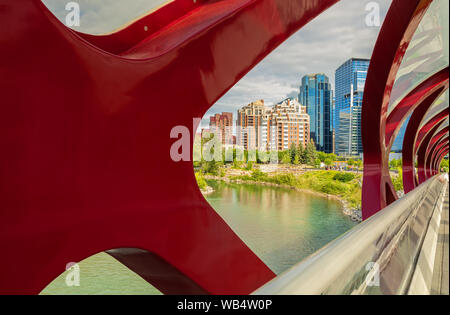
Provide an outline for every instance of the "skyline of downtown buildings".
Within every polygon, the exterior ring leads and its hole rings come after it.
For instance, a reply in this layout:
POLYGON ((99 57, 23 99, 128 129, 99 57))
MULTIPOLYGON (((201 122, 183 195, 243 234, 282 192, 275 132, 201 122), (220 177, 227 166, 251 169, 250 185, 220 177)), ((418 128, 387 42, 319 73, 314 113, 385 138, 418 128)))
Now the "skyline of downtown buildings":
MULTIPOLYGON (((237 119, 233 121, 233 113, 227 112, 210 116, 210 129, 201 131, 208 131, 219 134, 222 144, 227 145, 233 144, 246 149, 273 150, 287 150, 292 143, 305 145, 314 140, 317 150, 342 156, 362 157, 361 124, 361 112, 366 78, 370 60, 362 58, 349 58, 335 72, 335 90, 333 90, 327 75, 323 73, 308 74, 302 77, 299 89, 298 99, 288 98, 272 106, 266 106, 263 100, 258 100, 241 107, 237 111, 237 119), (236 140, 232 140, 234 132, 236 140), (233 129, 233 122, 237 123, 233 129)), ((400 152, 407 123, 407 120, 400 130, 391 151, 400 152)))

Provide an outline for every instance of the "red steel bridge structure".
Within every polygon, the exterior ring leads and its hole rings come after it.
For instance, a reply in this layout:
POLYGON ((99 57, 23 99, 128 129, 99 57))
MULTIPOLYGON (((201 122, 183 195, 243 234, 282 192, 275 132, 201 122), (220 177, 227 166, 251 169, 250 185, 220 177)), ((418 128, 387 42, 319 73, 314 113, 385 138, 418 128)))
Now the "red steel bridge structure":
MULTIPOLYGON (((0 294, 37 294, 63 272, 68 262, 79 261, 105 250, 165 294, 249 294, 275 278, 275 274, 252 252, 205 200, 197 186, 191 162, 174 162, 170 156, 170 130, 177 125, 192 126, 191 135, 195 134, 192 117, 200 117, 242 77, 291 35, 337 2, 332 0, 175 0, 112 34, 96 36, 77 32, 65 26, 38 0, 0 0, 0 148, 0 245, 2 252, 0 263, 0 294), (170 103, 172 99, 183 99, 183 105, 170 103)), ((439 163, 448 153, 448 102, 438 102, 446 97, 449 83, 448 50, 421 53, 421 49, 434 43, 441 28, 420 29, 421 22, 437 0, 393 0, 380 31, 373 53, 365 87, 361 121, 364 152, 364 170, 362 204, 363 218, 367 221, 399 201, 389 173, 388 158, 391 147, 403 123, 410 117, 403 142, 403 182, 407 199, 429 182, 439 177, 439 163)), ((448 185, 441 178, 439 188, 448 185)))

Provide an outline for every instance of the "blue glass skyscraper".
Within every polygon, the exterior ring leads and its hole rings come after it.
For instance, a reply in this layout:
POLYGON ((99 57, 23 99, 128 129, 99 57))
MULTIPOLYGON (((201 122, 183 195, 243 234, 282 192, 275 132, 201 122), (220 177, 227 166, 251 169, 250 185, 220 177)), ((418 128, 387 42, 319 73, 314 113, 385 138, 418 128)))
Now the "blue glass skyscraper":
POLYGON ((364 87, 370 60, 357 58, 352 58, 348 60, 337 69, 335 75, 335 98, 334 121, 333 121, 335 132, 335 151, 338 155, 349 156, 358 156, 363 152, 362 148, 361 133, 361 111, 364 87))
POLYGON ((404 121, 395 139, 391 149, 391 152, 395 152, 398 153, 402 152, 403 141, 404 139, 406 129, 411 115, 404 121))
POLYGON ((333 152, 332 113, 332 109, 333 95, 329 78, 324 74, 314 74, 310 75, 307 75, 302 78, 302 83, 300 87, 299 100, 302 105, 306 106, 307 112, 310 117, 310 138, 315 142, 317 150, 329 153, 333 152))

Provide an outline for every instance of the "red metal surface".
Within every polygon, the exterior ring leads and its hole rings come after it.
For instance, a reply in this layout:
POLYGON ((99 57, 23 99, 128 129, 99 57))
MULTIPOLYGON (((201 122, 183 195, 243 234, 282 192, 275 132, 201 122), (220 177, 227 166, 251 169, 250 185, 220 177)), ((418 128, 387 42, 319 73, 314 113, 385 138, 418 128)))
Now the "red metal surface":
POLYGON ((434 116, 422 126, 418 132, 417 137, 414 148, 416 153, 423 141, 434 127, 435 126, 446 119, 449 115, 449 108, 447 107, 440 112, 438 113, 434 116))
MULTIPOLYGON (((445 157, 446 156, 449 154, 449 149, 447 148, 440 156, 438 160, 437 159, 437 164, 436 168, 439 169, 440 167, 440 165, 442 161, 445 157)), ((448 147, 448 144, 447 145, 448 147)))
POLYGON ((419 147, 417 151, 417 162, 418 176, 418 180, 419 184, 423 183, 424 182, 428 179, 428 177, 425 171, 426 165, 425 167, 425 163, 427 156, 427 149, 430 144, 432 138, 434 133, 438 130, 441 125, 443 121, 439 121, 441 122, 436 123, 430 130, 428 134, 423 138, 419 147))
POLYGON ((434 144, 433 145, 432 140, 431 140, 428 146, 425 159, 425 174, 427 178, 431 177, 433 174, 433 168, 432 164, 437 151, 439 151, 442 147, 447 139, 447 137, 443 137, 440 141, 434 144))
POLYGON ((439 155, 444 149, 445 151, 445 147, 448 147, 448 140, 449 140, 448 136, 443 138, 437 143, 436 144, 434 150, 433 150, 430 158, 426 160, 430 163, 426 165, 428 169, 428 167, 431 169, 436 171, 436 164, 435 166, 436 161, 439 157, 439 155))
POLYGON ((445 156, 449 153, 449 142, 447 139, 447 141, 444 146, 444 147, 440 149, 436 155, 435 160, 435 169, 438 170, 440 169, 440 166, 441 162, 445 156))
POLYGON ((426 159, 425 163, 426 167, 426 172, 432 174, 433 168, 432 169, 433 158, 437 149, 442 145, 441 141, 446 138, 448 131, 449 130, 447 125, 447 127, 436 133, 431 140, 426 153, 426 159))
MULTIPOLYGON (((138 21, 117 34, 99 37, 79 34, 66 28, 45 7, 39 0, 0 0, 0 58, 2 102, 0 106, 0 143, 2 150, 0 169, 0 222, 2 258, 0 262, 0 293, 38 293, 63 271, 68 262, 77 262, 98 252, 116 248, 138 248, 151 252, 173 269, 163 268, 165 273, 175 269, 180 274, 208 293, 243 294, 249 293, 273 277, 274 273, 248 248, 207 203, 197 187, 191 162, 173 162, 170 157, 170 130, 177 125, 188 126, 193 135, 192 118, 203 116, 209 107, 270 52, 305 24, 337 1, 252 0, 201 1, 194 5, 181 1, 138 21), (151 31, 145 34, 143 24, 147 25, 151 31)), ((156 280, 153 284, 166 293, 177 287, 177 282, 167 284, 156 280)))
POLYGON ((428 155, 431 151, 431 153, 435 150, 433 150, 440 141, 440 140, 446 136, 449 131, 449 126, 446 127, 442 129, 434 135, 430 143, 432 146, 428 148, 427 153, 428 155))
POLYGON ((429 152, 427 152, 425 164, 426 168, 425 168, 427 176, 428 175, 432 175, 433 173, 433 164, 436 153, 443 145, 443 141, 447 140, 449 138, 447 137, 442 137, 439 141, 433 144, 430 141, 430 145, 428 148, 429 152))
POLYGON ((397 199, 388 170, 388 158, 389 152, 386 146, 386 126, 387 112, 393 85, 399 68, 410 41, 432 0, 394 0, 387 14, 374 49, 366 81, 362 109, 361 123, 362 127, 362 139, 364 151, 364 175, 362 191, 362 209, 363 219, 366 219, 397 199))
POLYGON ((436 157, 435 166, 436 173, 438 173, 442 170, 440 170, 440 166, 441 162, 448 153, 448 149, 444 150, 440 153, 440 155, 436 157))
POLYGON ((417 134, 423 119, 427 112, 433 104, 445 91, 443 87, 430 95, 420 103, 412 114, 405 131, 402 148, 403 176, 403 180, 404 192, 407 193, 414 189, 417 185, 417 180, 415 172, 415 150, 414 150, 417 137, 417 134))
POLYGON ((386 124, 386 133, 385 144, 388 149, 390 149, 403 123, 407 118, 420 104, 423 100, 437 90, 443 87, 448 88, 449 82, 449 70, 448 67, 436 73, 413 89, 407 96, 400 101, 389 115, 386 124))

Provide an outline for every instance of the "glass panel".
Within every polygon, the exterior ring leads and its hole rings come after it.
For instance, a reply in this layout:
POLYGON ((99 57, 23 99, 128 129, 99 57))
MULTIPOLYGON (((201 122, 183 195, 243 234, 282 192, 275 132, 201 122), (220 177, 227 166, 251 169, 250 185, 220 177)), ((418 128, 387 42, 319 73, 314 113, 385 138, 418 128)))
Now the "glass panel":
POLYGON ((449 34, 448 30, 449 26, 448 16, 449 4, 449 0, 435 0, 430 6, 413 37, 403 60, 395 81, 388 110, 388 114, 392 111, 402 98, 419 84, 431 76, 449 65, 449 34))

